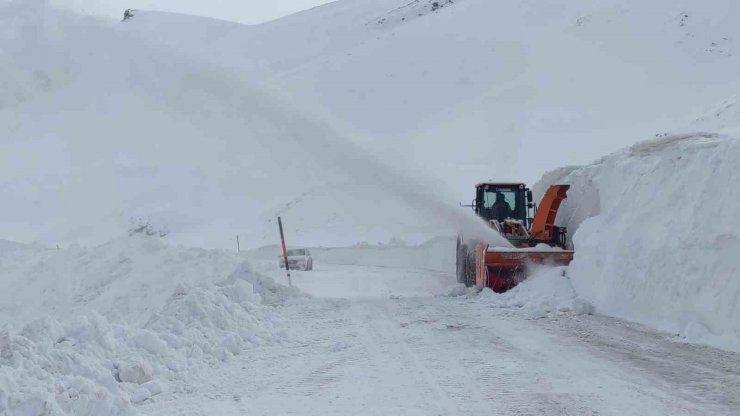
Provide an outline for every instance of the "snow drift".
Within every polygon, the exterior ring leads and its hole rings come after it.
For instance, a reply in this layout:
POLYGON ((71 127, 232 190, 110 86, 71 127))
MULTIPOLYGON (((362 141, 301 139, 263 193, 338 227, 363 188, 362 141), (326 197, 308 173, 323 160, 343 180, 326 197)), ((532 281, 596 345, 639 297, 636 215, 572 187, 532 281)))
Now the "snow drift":
POLYGON ((162 308, 171 294, 179 285, 202 286, 215 283, 234 271, 245 259, 232 252, 180 247, 165 243, 159 239, 141 236, 119 238, 92 248, 74 246, 64 249, 49 248, 38 245, 10 245, 13 249, 4 249, 0 243, 0 324, 12 322, 19 327, 34 319, 49 315, 70 317, 89 310, 96 310, 110 320, 142 325, 154 313, 162 308))
MULTIPOLYGON (((229 275, 202 277, 208 284, 199 284, 186 278, 179 280, 175 269, 148 270, 147 278, 158 287, 145 284, 132 273, 121 275, 118 264, 83 256, 94 271, 110 278, 122 277, 123 290, 111 284, 83 290, 81 294, 99 291, 103 300, 113 294, 134 299, 141 297, 135 308, 114 311, 118 301, 108 306, 107 315, 125 318, 121 320, 110 319, 90 308, 57 318, 46 316, 24 325, 18 320, 0 328, 0 415, 24 416, 51 415, 127 415, 135 413, 132 404, 146 400, 171 387, 186 388, 189 380, 250 348, 279 342, 287 337, 282 329, 280 315, 272 305, 302 296, 296 290, 283 287, 254 272, 245 264, 229 275), (125 322, 136 322, 149 310, 147 321, 142 324, 125 322)), ((193 273, 200 269, 187 249, 179 249, 179 256, 170 256, 177 248, 164 249, 155 245, 151 256, 174 261, 182 260, 185 267, 194 267, 193 273)), ((28 281, 40 282, 43 287, 35 287, 38 293, 44 293, 43 285, 54 281, 42 267, 44 255, 36 263, 38 274, 31 267, 25 275, 28 281)), ((69 302, 64 296, 45 297, 40 312, 65 311, 53 304, 69 302)), ((80 259, 79 248, 54 250, 54 257, 68 256, 70 266, 80 259)), ((133 244, 145 251, 153 246, 136 239, 133 244)), ((204 250, 199 259, 207 264, 211 259, 204 250)), ((5 303, 14 292, 2 291, 5 303)), ((113 252, 114 244, 103 249, 102 254, 113 252)), ((80 283, 94 284, 96 279, 81 279, 80 283)), ((16 282, 16 287, 24 294, 23 282, 16 282)), ((106 304, 90 302, 87 308, 106 304)), ((222 267, 233 264, 228 257, 222 267)))
POLYGON ((740 140, 711 134, 666 137, 640 143, 586 166, 565 168, 546 174, 535 189, 540 195, 549 184, 564 183, 573 185, 557 221, 569 228, 577 252, 568 274, 578 294, 595 305, 599 312, 645 323, 680 334, 689 339, 735 348, 740 346, 740 228, 740 140))

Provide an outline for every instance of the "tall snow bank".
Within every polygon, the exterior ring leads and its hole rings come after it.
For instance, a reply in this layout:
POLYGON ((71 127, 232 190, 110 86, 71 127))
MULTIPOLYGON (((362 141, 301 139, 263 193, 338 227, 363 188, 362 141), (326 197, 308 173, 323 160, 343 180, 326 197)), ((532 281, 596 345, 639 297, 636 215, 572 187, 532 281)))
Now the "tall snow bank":
POLYGON ((250 282, 257 282, 283 298, 291 297, 293 293, 253 273, 247 268, 242 268, 221 284, 207 288, 197 288, 181 285, 171 295, 163 308, 142 327, 112 323, 101 315, 93 312, 65 324, 51 318, 37 320, 19 330, 5 326, 0 332, 0 415, 84 415, 97 416, 134 414, 133 404, 147 400, 176 383, 180 386, 203 371, 230 359, 251 347, 278 342, 286 336, 281 329, 281 320, 275 309, 262 303, 262 289, 250 282))
POLYGON ((559 215, 559 222, 572 232, 577 255, 568 272, 578 294, 593 303, 600 312, 648 324, 680 334, 688 339, 731 348, 740 346, 740 188, 740 140, 723 136, 703 134, 667 137, 638 144, 584 167, 563 169, 545 175, 535 188, 540 195, 549 184, 570 183, 572 187, 559 215))

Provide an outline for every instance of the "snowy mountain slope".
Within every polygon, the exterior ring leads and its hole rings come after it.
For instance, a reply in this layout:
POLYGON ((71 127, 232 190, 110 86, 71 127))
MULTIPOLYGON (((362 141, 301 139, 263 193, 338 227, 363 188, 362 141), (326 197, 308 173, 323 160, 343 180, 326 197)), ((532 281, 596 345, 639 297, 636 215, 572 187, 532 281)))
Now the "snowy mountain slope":
POLYGON ((498 3, 464 0, 433 10, 433 2, 351 1, 345 0, 256 27, 196 17, 138 11, 131 20, 112 26, 19 1, 3 5, 1 70, 2 187, 15 196, 2 208, 3 236, 23 241, 102 243, 146 221, 169 232, 168 238, 191 245, 230 246, 237 233, 246 245, 274 242, 274 216, 284 213, 291 236, 300 244, 345 245, 363 241, 388 241, 395 237, 418 243, 439 234, 454 235, 449 219, 468 214, 450 207, 450 203, 469 199, 471 185, 482 178, 532 179, 541 171, 567 163, 583 162, 632 139, 675 129, 735 88, 734 26, 727 22, 732 3, 717 1, 715 7, 701 7, 694 1, 683 4, 691 19, 674 21, 676 4, 537 2, 498 3), (704 41, 721 45, 722 54, 700 49, 704 41), (387 167, 425 177, 424 181, 411 181, 387 167), (378 156, 374 162, 363 150, 348 142, 362 143, 378 156), (95 196, 93 205, 77 203, 95 196))
POLYGON ((719 105, 714 105, 707 111, 684 128, 678 129, 676 132, 686 133, 699 131, 723 133, 735 137, 740 137, 740 95, 735 95, 721 102, 719 105))
MULTIPOLYGON (((737 3, 728 0, 644 1, 502 1, 469 0, 449 2, 390 0, 376 1, 344 0, 258 26, 230 26, 215 39, 207 36, 183 36, 179 16, 140 12, 125 28, 144 37, 250 72, 252 76, 267 79, 286 94, 321 105, 391 159, 422 168, 457 190, 460 199, 468 195, 460 189, 482 178, 499 177, 532 181, 543 171, 565 164, 582 163, 631 143, 636 138, 677 129, 709 105, 721 101, 740 86, 735 74, 740 66, 736 42, 740 35, 733 18, 738 15, 737 3)), ((191 29, 198 34, 213 23, 204 21, 191 29)))
POLYGON ((245 245, 276 241, 275 215, 285 214, 289 235, 313 244, 352 243, 363 240, 387 241, 393 237, 426 239, 439 234, 454 233, 460 220, 478 229, 479 223, 406 176, 356 146, 333 127, 301 109, 254 86, 249 76, 128 34, 123 24, 113 26, 50 9, 39 3, 11 2, 0 11, 4 30, 1 40, 3 74, 11 74, 10 84, 23 77, 46 80, 43 88, 29 84, 21 99, 4 99, 8 104, 1 110, 0 185, 10 197, 0 209, 3 237, 21 241, 101 243, 146 223, 172 240, 198 246, 232 247, 238 233, 245 245), (288 211, 284 208, 304 194, 309 203, 288 211))
POLYGON ((736 301, 740 295, 740 239, 737 209, 740 204, 740 140, 723 136, 706 134, 673 136, 642 142, 583 167, 563 169, 546 174, 535 190, 540 193, 551 183, 567 183, 572 185, 568 198, 562 207, 559 221, 570 229, 577 255, 567 272, 577 292, 596 305, 598 312, 649 324, 697 340, 736 349, 740 347, 740 304, 736 301))

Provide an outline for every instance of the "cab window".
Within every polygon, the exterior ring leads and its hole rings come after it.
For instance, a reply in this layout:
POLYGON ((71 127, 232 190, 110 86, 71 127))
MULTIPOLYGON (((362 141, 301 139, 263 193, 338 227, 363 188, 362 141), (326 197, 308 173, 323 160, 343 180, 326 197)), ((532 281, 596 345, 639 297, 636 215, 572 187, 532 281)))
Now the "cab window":
POLYGON ((500 189, 487 190, 484 192, 484 196, 483 207, 489 209, 495 204, 497 196, 496 194, 498 193, 503 194, 505 202, 507 202, 512 210, 516 212, 516 193, 514 190, 503 188, 498 188, 500 189))

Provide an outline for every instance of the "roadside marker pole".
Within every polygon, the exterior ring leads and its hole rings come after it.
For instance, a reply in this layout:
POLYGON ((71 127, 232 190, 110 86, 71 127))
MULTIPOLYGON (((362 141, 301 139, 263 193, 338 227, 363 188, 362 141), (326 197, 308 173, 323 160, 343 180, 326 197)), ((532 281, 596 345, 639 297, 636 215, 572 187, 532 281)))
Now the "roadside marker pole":
POLYGON ((292 282, 289 267, 287 251, 284 235, 283 227, 281 217, 278 217, 278 222, 279 228, 282 247, 283 255, 289 286, 292 286, 292 282))
POLYGON ((237 235, 236 238, 237 246, 237 250, 239 254, 240 252, 240 246, 239 235, 237 235))

